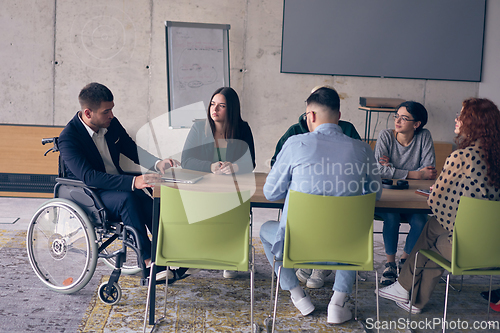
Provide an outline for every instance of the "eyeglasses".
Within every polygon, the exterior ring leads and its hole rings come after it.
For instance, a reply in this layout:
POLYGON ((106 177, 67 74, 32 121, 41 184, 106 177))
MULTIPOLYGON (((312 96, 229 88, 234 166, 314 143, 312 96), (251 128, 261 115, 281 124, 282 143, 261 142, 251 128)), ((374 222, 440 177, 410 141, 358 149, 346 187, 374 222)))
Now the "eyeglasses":
POLYGON ((315 113, 315 111, 310 111, 308 112, 304 112, 306 113, 302 114, 302 119, 305 121, 307 119, 307 115, 310 113, 315 113))
POLYGON ((400 122, 416 121, 413 119, 409 119, 407 116, 396 114, 393 116, 395 121, 397 121, 399 119, 402 121, 400 122))

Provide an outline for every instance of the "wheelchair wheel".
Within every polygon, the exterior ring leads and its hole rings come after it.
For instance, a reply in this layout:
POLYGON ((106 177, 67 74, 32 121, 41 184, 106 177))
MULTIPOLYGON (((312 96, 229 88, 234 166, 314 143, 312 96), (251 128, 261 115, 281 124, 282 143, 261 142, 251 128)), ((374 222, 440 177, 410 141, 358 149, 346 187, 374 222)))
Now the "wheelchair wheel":
MULTIPOLYGON (((126 260, 123 264, 121 269, 121 273, 125 275, 133 275, 139 272, 141 272, 141 268, 137 265, 137 256, 134 250, 127 246, 126 260)), ((101 252, 106 253, 111 253, 122 248, 122 240, 117 239, 105 249, 101 252)), ((115 257, 111 258, 102 258, 103 262, 109 267, 114 270, 115 266, 115 257)))
POLYGON ((122 296, 122 292, 120 287, 116 282, 111 286, 110 290, 107 290, 106 286, 107 288, 108 283, 107 282, 102 284, 99 288, 98 293, 99 299, 103 302, 110 305, 113 305, 119 302, 122 296))
POLYGON ((47 287, 57 292, 68 294, 74 293, 84 287, 91 279, 95 270, 98 256, 94 229, 87 216, 81 208, 69 200, 57 198, 48 201, 39 208, 34 215, 29 225, 27 235, 27 249, 30 262, 36 274, 47 287))

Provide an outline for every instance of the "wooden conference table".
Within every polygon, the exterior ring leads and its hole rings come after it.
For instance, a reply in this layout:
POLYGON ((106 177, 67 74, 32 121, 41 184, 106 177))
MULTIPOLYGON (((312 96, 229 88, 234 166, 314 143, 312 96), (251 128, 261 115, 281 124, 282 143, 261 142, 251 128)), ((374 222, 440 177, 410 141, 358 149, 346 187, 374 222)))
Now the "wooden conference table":
MULTIPOLYGON (((240 175, 224 175, 204 174, 203 178, 194 184, 164 183, 158 184, 154 187, 153 192, 154 203, 153 210, 153 224, 152 237, 152 260, 155 260, 160 208, 160 198, 161 186, 166 186, 178 188, 182 190, 187 190, 213 192, 227 192, 239 190, 240 191, 250 190, 251 195, 251 208, 283 208, 283 200, 272 202, 267 200, 263 193, 263 187, 266 181, 267 173, 261 173, 257 172, 255 173, 240 175)), ((427 189, 434 184, 434 180, 409 180, 409 189, 401 190, 384 188, 381 199, 376 202, 375 213, 389 212, 410 213, 431 213, 426 197, 415 193, 416 189, 427 189)), ((149 323, 154 324, 155 308, 155 289, 153 286, 150 297, 149 323)))
MULTIPOLYGON (((267 173, 258 172, 254 173, 234 176, 224 175, 204 174, 204 178, 194 184, 162 183, 155 186, 153 192, 153 196, 157 201, 155 205, 159 210, 160 186, 168 186, 186 190, 216 192, 226 192, 238 190, 242 191, 249 190, 254 193, 251 198, 251 207, 270 208, 281 208, 283 205, 283 200, 271 202, 266 199, 263 193, 263 187, 266 181, 267 173)), ((416 189, 428 189, 435 182, 432 180, 409 180, 409 189, 402 190, 390 189, 384 188, 381 199, 376 204, 376 212, 426 213, 430 213, 426 197, 415 193, 416 189)))

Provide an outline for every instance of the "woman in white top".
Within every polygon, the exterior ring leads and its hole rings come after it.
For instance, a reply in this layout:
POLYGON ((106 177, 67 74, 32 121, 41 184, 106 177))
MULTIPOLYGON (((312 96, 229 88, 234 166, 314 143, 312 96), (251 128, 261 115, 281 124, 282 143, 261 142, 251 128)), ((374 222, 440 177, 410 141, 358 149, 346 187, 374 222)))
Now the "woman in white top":
MULTIPOLYGON (((395 129, 389 129, 381 131, 375 147, 375 157, 379 164, 379 170, 382 178, 395 179, 436 179, 434 144, 430 132, 424 128, 428 118, 427 111, 422 104, 412 101, 408 101, 399 105, 395 118, 395 129)), ((400 261, 400 267, 407 258, 419 236, 428 218, 427 214, 412 214, 384 213, 379 215, 384 221, 383 236, 387 260, 381 279, 381 285, 389 285, 395 282, 397 275, 397 268, 395 260, 397 249, 400 223, 403 217, 409 224, 411 228, 406 239, 406 243, 400 261)))

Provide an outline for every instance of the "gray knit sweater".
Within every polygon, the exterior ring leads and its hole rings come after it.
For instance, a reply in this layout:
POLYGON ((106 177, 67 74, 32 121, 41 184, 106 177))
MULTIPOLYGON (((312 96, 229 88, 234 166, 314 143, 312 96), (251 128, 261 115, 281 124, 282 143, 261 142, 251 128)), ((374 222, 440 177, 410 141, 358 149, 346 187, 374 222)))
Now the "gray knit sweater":
POLYGON ((382 166, 379 162, 378 167, 382 178, 399 179, 405 179, 408 175, 408 171, 417 171, 428 166, 435 166, 435 154, 433 142, 430 132, 426 129, 423 129, 419 132, 415 134, 410 144, 404 148, 396 139, 392 129, 387 129, 380 132, 375 149, 375 157, 378 163, 381 156, 389 156, 390 166, 382 166))

